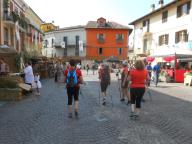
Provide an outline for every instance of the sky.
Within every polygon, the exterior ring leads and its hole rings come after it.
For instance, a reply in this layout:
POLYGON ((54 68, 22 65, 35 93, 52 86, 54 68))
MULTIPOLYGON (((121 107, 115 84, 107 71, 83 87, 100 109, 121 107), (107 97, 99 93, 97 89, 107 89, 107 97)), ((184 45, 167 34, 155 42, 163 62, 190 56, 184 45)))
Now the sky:
MULTIPOLYGON (((155 4, 156 8, 158 7, 158 1, 160 0, 24 0, 35 12, 41 19, 47 23, 55 22, 54 23, 54 25, 61 27, 59 28, 81 25, 86 25, 88 21, 96 21, 98 18, 103 17, 108 21, 113 21, 123 25, 128 26, 129 23, 141 17, 150 12, 150 8, 151 4, 155 4)), ((164 0, 164 4, 166 4, 172 1, 173 0, 164 0)))

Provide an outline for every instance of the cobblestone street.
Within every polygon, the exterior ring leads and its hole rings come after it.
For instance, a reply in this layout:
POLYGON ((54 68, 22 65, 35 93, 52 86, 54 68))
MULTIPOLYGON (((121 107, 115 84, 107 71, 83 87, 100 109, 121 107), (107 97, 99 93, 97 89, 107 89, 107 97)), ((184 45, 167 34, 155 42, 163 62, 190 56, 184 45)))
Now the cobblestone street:
POLYGON ((42 81, 43 87, 41 90, 41 96, 30 95, 25 100, 0 105, 0 144, 192 144, 192 97, 191 93, 192 89, 179 84, 168 84, 162 83, 157 87, 152 86, 150 89, 152 96, 152 101, 146 92, 145 96, 146 102, 142 104, 142 112, 139 120, 132 120, 129 118, 130 110, 130 105, 128 105, 124 102, 120 102, 118 84, 116 78, 113 73, 112 79, 113 79, 108 91, 107 105, 103 106, 99 104, 99 90, 98 75, 92 75, 91 71, 87 76, 83 71, 84 79, 87 84, 81 87, 80 103, 79 118, 68 118, 67 101, 66 90, 63 84, 54 83, 54 79, 44 80, 42 81))

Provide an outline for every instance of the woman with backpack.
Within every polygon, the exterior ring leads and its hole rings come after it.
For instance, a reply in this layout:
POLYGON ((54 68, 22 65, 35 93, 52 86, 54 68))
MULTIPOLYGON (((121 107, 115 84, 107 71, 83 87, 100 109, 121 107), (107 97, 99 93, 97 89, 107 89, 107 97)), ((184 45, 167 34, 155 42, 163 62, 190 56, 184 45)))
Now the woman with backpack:
POLYGON ((108 65, 106 64, 101 64, 101 67, 98 72, 99 74, 100 84, 101 88, 101 92, 103 99, 103 103, 101 104, 106 105, 106 91, 109 84, 110 86, 110 70, 108 65))
POLYGON ((76 67, 75 61, 71 59, 69 63, 69 68, 64 71, 64 81, 66 84, 67 93, 68 97, 68 108, 69 112, 68 117, 71 118, 72 118, 72 102, 74 98, 75 104, 75 116, 78 117, 78 110, 79 106, 78 99, 79 94, 80 84, 83 83, 82 73, 81 73, 80 69, 76 69, 75 65, 76 67))

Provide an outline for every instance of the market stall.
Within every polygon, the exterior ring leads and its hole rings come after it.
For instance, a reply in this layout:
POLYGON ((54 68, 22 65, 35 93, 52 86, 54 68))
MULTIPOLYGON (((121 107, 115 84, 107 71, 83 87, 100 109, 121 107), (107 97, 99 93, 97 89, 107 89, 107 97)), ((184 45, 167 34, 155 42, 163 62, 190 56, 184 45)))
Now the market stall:
POLYGON ((162 49, 164 48, 160 49, 154 50, 154 52, 152 56, 149 57, 152 57, 147 59, 151 60, 155 63, 160 62, 161 64, 161 68, 162 70, 165 74, 165 76, 169 77, 175 82, 181 83, 184 82, 184 74, 191 71, 192 73, 192 50, 189 49, 173 48, 162 49), (154 60, 152 59, 153 57, 154 59, 154 60))

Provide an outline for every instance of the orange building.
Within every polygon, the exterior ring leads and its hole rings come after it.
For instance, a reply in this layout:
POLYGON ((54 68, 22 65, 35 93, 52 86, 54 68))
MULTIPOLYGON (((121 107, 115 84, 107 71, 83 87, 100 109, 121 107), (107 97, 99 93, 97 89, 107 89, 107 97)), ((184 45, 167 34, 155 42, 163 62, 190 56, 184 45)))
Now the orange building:
POLYGON ((86 30, 86 38, 87 42, 86 47, 87 59, 94 60, 102 60, 112 56, 115 57, 119 58, 120 60, 127 59, 128 49, 128 37, 132 30, 132 29, 126 26, 121 25, 115 22, 106 22, 106 19, 102 18, 100 18, 96 21, 89 21, 85 28, 86 30))

